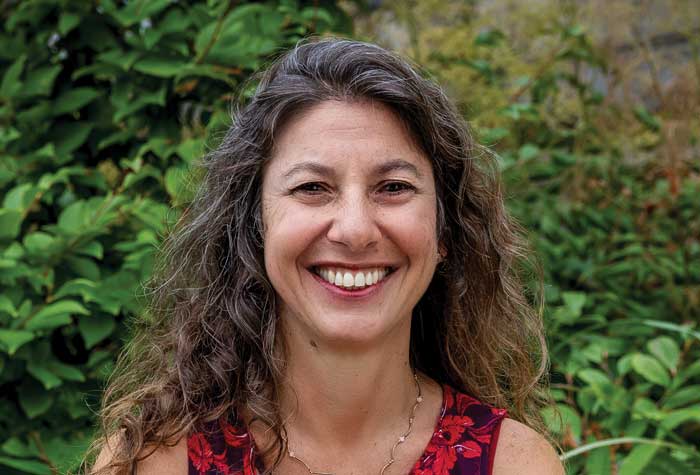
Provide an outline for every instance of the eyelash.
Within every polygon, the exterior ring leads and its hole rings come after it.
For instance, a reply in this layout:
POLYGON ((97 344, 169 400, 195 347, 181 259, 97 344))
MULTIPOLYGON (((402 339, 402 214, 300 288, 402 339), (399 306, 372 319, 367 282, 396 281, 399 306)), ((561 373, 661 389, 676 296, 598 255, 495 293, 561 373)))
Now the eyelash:
MULTIPOLYGON (((310 191, 312 190, 307 189, 313 186, 323 187, 322 183, 316 182, 308 182, 310 183, 305 183, 297 187, 292 190, 293 193, 304 192, 310 195, 314 196, 320 194, 322 190, 310 191)), ((398 185, 402 187, 401 191, 387 192, 393 196, 397 196, 405 191, 413 191, 416 189, 413 185, 403 182, 392 181, 385 184, 384 187, 398 185)))

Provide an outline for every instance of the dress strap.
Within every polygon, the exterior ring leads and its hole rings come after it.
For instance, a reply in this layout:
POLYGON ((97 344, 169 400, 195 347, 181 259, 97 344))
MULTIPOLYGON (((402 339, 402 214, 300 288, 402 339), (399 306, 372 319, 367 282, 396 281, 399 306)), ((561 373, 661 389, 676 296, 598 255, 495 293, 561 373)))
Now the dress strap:
POLYGON ((501 422, 507 415, 507 410, 492 407, 471 396, 457 391, 448 385, 443 385, 443 409, 434 433, 422 456, 417 462, 409 475, 432 474, 457 475, 491 475, 493 458, 501 422))

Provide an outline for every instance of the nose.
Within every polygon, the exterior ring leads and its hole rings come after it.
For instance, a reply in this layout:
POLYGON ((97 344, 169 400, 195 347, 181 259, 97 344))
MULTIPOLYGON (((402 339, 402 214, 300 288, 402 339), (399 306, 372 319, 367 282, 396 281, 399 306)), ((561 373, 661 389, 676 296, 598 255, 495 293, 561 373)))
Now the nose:
POLYGON ((342 200, 339 206, 335 208, 331 226, 328 230, 327 237, 331 242, 343 244, 349 250, 357 252, 365 250, 378 243, 381 238, 381 232, 378 226, 376 210, 362 193, 349 193, 342 200))

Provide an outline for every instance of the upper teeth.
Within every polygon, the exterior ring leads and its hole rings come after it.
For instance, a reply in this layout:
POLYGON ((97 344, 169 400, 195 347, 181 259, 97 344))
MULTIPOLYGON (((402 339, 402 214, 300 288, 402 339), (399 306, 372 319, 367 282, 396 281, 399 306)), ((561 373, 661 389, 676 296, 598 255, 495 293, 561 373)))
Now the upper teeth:
POLYGON ((360 288, 378 283, 381 280, 387 275, 388 268, 380 268, 368 269, 360 271, 353 271, 345 269, 335 268, 315 268, 315 272, 329 282, 337 286, 348 288, 355 287, 360 288))

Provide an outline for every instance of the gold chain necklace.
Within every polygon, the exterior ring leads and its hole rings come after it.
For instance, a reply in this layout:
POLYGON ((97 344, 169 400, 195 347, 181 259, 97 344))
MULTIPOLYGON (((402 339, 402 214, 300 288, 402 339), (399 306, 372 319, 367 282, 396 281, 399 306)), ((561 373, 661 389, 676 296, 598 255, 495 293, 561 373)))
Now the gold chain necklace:
MULTIPOLYGON (((380 475, 384 475, 385 471, 395 462, 395 451, 399 445, 405 442, 405 441, 411 433, 417 408, 423 402, 423 398, 419 381, 416 373, 414 372, 413 376, 416 384, 417 391, 417 395, 408 420, 408 428, 404 434, 400 436, 391 449, 389 460, 384 465, 380 471, 380 475)), ((292 459, 302 464, 307 470, 310 475, 335 475, 331 472, 321 472, 313 471, 306 462, 305 462, 294 453, 290 448, 286 436, 283 437, 287 450, 287 455, 292 459)), ((286 435, 286 428, 284 432, 286 435)))

